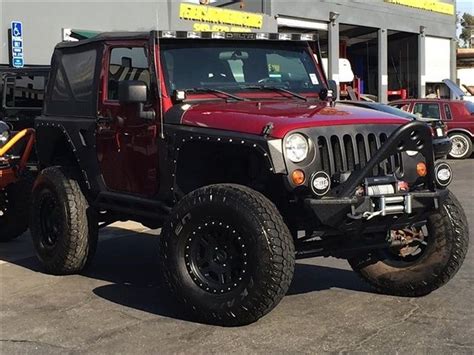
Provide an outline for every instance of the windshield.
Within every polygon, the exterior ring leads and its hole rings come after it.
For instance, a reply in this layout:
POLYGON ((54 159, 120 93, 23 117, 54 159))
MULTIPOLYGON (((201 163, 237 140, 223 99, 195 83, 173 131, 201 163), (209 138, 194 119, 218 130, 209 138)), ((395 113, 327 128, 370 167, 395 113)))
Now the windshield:
POLYGON ((472 102, 466 102, 465 104, 468 111, 472 114, 474 114, 474 103, 472 102))
POLYGON ((198 88, 207 88, 231 91, 243 91, 255 86, 278 87, 302 93, 309 92, 318 92, 322 81, 317 71, 313 60, 305 43, 261 41, 256 42, 244 41, 210 41, 202 40, 192 41, 184 40, 170 41, 162 40, 161 45, 161 56, 168 91, 171 95, 175 90, 190 90, 198 88))

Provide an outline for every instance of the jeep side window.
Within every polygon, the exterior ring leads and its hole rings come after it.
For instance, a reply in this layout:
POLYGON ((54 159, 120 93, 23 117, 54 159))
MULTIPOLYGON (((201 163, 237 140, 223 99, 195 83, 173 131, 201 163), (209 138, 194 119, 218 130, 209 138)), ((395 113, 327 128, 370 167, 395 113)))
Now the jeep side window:
POLYGON ((421 117, 426 118, 431 118, 440 119, 440 111, 439 104, 437 103, 417 103, 415 105, 413 113, 416 115, 421 113, 421 117))
POLYGON ((145 47, 134 47, 130 48, 124 47, 116 47, 111 49, 108 76, 108 97, 107 95, 108 100, 118 100, 118 84, 120 81, 133 80, 143 81, 150 89, 150 76, 147 53, 145 47))
POLYGON ((447 120, 451 120, 452 118, 451 110, 448 104, 444 104, 445 114, 447 120))

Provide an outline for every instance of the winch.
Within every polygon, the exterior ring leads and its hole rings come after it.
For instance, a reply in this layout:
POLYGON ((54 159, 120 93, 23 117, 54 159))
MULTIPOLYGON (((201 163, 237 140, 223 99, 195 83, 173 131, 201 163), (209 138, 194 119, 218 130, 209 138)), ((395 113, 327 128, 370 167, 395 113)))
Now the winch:
POLYGON ((384 176, 382 177, 365 178, 365 192, 366 196, 371 196, 372 206, 375 211, 367 211, 363 213, 362 217, 369 220, 377 216, 384 216, 403 213, 412 214, 412 197, 410 194, 402 195, 395 195, 398 193, 405 193, 409 191, 408 184, 404 181, 397 180, 395 176, 384 176))

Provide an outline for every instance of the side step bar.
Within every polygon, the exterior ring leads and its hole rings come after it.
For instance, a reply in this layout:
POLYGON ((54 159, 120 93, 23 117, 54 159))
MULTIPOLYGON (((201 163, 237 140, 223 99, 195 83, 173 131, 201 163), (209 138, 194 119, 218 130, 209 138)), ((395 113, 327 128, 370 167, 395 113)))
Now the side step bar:
POLYGON ((150 219, 164 220, 168 216, 171 211, 171 207, 160 201, 140 197, 126 194, 111 192, 101 192, 94 203, 95 206, 102 210, 106 210, 121 213, 138 216, 150 219))

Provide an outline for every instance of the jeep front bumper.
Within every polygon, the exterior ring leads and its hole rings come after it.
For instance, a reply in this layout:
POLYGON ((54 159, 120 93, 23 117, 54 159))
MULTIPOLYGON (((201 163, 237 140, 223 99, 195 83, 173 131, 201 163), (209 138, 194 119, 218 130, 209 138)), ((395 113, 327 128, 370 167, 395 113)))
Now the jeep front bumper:
POLYGON ((392 224, 397 222, 403 224, 415 216, 438 209, 446 198, 449 192, 447 189, 438 189, 434 191, 420 191, 403 194, 398 194, 374 196, 366 196, 347 198, 324 198, 320 199, 312 198, 308 198, 304 200, 305 206, 311 210, 322 224, 339 229, 348 230, 353 229, 358 224, 363 223, 367 223, 373 226, 381 225, 385 227, 387 223, 392 224))

